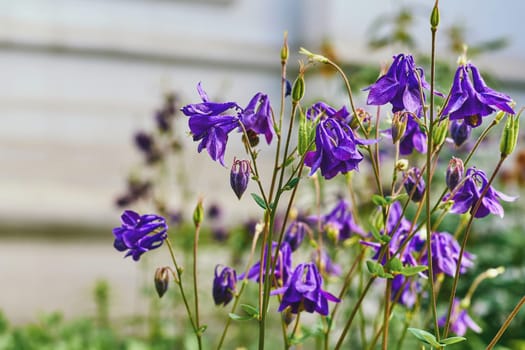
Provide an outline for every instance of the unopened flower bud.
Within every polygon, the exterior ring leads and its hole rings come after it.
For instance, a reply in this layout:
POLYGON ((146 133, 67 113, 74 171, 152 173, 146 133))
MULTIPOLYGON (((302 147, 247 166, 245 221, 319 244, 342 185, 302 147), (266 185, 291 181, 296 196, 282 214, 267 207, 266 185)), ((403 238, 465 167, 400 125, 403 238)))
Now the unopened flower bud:
POLYGON ((339 240, 339 235, 340 231, 339 227, 330 223, 329 223, 325 225, 324 230, 326 232, 327 236, 332 242, 337 243, 339 240))
POLYGON ((285 64, 288 58, 289 54, 289 49, 287 39, 288 36, 286 31, 284 34, 283 47, 282 45, 280 55, 281 59, 281 63, 284 64, 285 64))
POLYGON ((435 31, 437 28, 439 24, 440 17, 439 14, 439 10, 436 1, 436 3, 433 8, 430 19, 431 29, 435 31))
POLYGON ((450 126, 450 133, 453 140, 456 146, 461 146, 466 140, 470 135, 471 131, 471 128, 466 122, 462 121, 453 121, 451 125, 450 126))
POLYGON ((452 157, 447 168, 446 173, 446 183, 449 190, 453 191, 462 179, 464 171, 464 165, 462 160, 458 158, 452 157))
POLYGON ((408 168, 409 163, 407 159, 400 159, 396 162, 395 169, 398 171, 406 171, 408 168))
POLYGON ((242 160, 234 159, 234 161, 231 169, 230 178, 230 184, 238 199, 240 199, 247 188, 250 176, 250 162, 247 160, 242 160))
POLYGON ((425 183, 419 169, 414 167, 407 171, 405 180, 404 185, 406 191, 409 196, 411 195, 411 199, 415 202, 419 202, 423 197, 425 190, 425 183))
POLYGON ((202 203, 202 199, 199 199, 197 204, 194 210, 193 214, 193 218, 194 224, 196 227, 200 225, 202 223, 204 216, 204 212, 202 203))
POLYGON ((391 134, 393 143, 395 143, 399 141, 404 135, 406 130, 407 124, 407 117, 406 113, 398 112, 396 112, 393 117, 392 120, 391 134))
POLYGON ((519 116, 509 115, 503 129, 502 136, 500 142, 500 151, 502 156, 507 156, 513 152, 517 143, 519 131, 519 116))
POLYGON ((357 108, 356 111, 356 115, 352 115, 350 122, 350 127, 354 130, 358 129, 360 123, 364 125, 364 124, 368 123, 371 119, 371 117, 369 113, 363 109, 361 108, 357 108))
POLYGON ((160 298, 164 295, 168 288, 169 282, 170 268, 168 267, 160 267, 155 270, 154 280, 155 288, 160 298))
POLYGON ((293 85, 292 90, 292 99, 294 103, 296 103, 300 101, 304 96, 305 90, 305 83, 303 74, 300 73, 298 77, 296 79, 293 85))

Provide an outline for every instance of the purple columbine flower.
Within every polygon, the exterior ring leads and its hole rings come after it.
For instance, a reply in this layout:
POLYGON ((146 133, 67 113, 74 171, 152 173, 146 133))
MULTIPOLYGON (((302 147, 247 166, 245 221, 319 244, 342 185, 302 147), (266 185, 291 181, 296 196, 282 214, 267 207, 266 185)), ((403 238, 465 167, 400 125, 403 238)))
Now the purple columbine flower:
POLYGON ((416 301, 418 296, 421 292, 421 287, 420 283, 413 278, 404 276, 399 274, 393 278, 392 283, 392 289, 391 298, 394 302, 396 299, 399 304, 403 305, 409 309, 413 307, 416 301))
POLYGON ((317 169, 321 169, 321 175, 327 179, 331 179, 339 173, 344 174, 353 170, 358 170, 358 165, 363 159, 362 154, 358 151, 357 146, 374 143, 377 141, 361 140, 356 137, 350 127, 337 119, 333 118, 327 118, 319 123, 316 128, 316 134, 315 138, 316 150, 308 152, 305 157, 304 163, 311 168, 310 175, 313 175, 317 169))
POLYGON ((322 289, 322 278, 315 264, 313 263, 305 263, 297 265, 288 283, 284 287, 274 290, 271 295, 283 294, 283 296, 278 311, 281 312, 289 307, 291 312, 295 314, 304 311, 311 313, 316 312, 322 315, 328 315, 328 301, 337 302, 341 300, 328 292, 322 289))
POLYGON ((143 253, 161 246, 164 241, 167 237, 167 231, 168 227, 164 218, 160 216, 153 214, 140 215, 132 210, 127 210, 121 215, 122 225, 113 229, 113 233, 115 237, 114 246, 118 251, 128 251, 124 257, 132 256, 133 260, 138 261, 143 253))
POLYGON ((462 160, 458 158, 452 157, 447 168, 446 173, 446 183, 449 190, 453 191, 463 178, 464 168, 464 164, 462 160))
POLYGON ((215 274, 213 282, 213 287, 212 292, 214 301, 216 305, 221 305, 225 306, 232 300, 235 293, 236 284, 237 280, 236 271, 229 267, 225 266, 219 274, 218 270, 222 265, 216 265, 215 270, 215 274))
POLYGON ((441 113, 444 116, 449 115, 450 120, 456 120, 463 119, 468 124, 473 127, 479 126, 482 121, 482 117, 486 116, 498 109, 511 114, 516 113, 508 104, 513 101, 509 96, 494 90, 487 86, 476 67, 470 63, 458 66, 450 93, 450 97, 447 103, 444 107, 441 113), (471 79, 469 72, 473 75, 471 79))
POLYGON ((342 121, 349 122, 349 115, 350 115, 345 105, 339 111, 324 102, 320 101, 311 106, 311 107, 307 109, 306 113, 306 117, 311 120, 317 120, 318 118, 322 120, 329 118, 334 118, 342 121))
MULTIPOLYGON (((283 242, 278 253, 278 256, 272 281, 272 286, 281 286, 286 285, 291 274, 292 264, 292 253, 289 243, 283 242)), ((258 282, 260 281, 260 260, 250 268, 246 277, 251 280, 258 282)), ((267 252, 265 249, 263 263, 263 282, 265 278, 265 269, 267 256, 267 252)), ((272 242, 272 262, 275 256, 275 251, 277 247, 277 242, 272 242)), ((239 280, 245 279, 245 273, 239 275, 239 280)))
POLYGON ((496 190, 491 186, 483 198, 481 204, 475 213, 472 212, 485 188, 488 184, 488 180, 486 174, 481 170, 472 167, 467 170, 465 175, 466 179, 451 199, 449 195, 443 199, 446 200, 452 199, 454 203, 450 211, 451 213, 460 214, 466 213, 468 211, 477 218, 482 218, 491 213, 502 217, 504 216, 504 212, 503 208, 499 202, 500 199, 504 201, 513 201, 518 198, 510 196, 496 190))
POLYGON ((450 134, 453 141, 456 146, 459 147, 467 140, 471 133, 472 127, 464 120, 453 120, 450 126, 450 134))
POLYGON ((422 175, 418 167, 411 167, 407 172, 405 176, 404 187, 408 195, 412 195, 411 199, 415 202, 422 201, 425 190, 425 183, 422 175))
POLYGON ((285 232, 284 237, 284 242, 287 242, 290 246, 292 252, 297 250, 303 241, 306 234, 309 229, 308 225, 304 222, 296 220, 290 223, 285 232))
POLYGON ((214 161, 219 161, 224 167, 224 155, 228 138, 228 134, 234 129, 239 126, 239 119, 236 114, 242 109, 234 102, 228 102, 224 103, 210 102, 207 93, 202 89, 201 82, 196 86, 203 103, 191 104, 186 106, 181 109, 184 114, 189 117, 189 127, 195 141, 201 140, 198 147, 198 153, 206 148, 210 156, 214 161), (226 115, 222 114, 232 109, 236 110, 235 115, 226 115))
POLYGON ((423 107, 422 94, 420 87, 420 82, 422 88, 430 90, 430 85, 424 80, 424 70, 420 67, 416 67, 413 56, 409 55, 400 54, 395 56, 393 62, 385 75, 381 76, 374 84, 364 89, 365 91, 369 90, 367 105, 383 105, 388 103, 392 103, 392 112, 397 112, 403 110, 413 113, 418 116, 420 115, 423 107))
MULTIPOLYGON (((451 331, 458 336, 462 336, 466 334, 467 330, 470 329, 479 334, 482 330, 478 324, 476 324, 468 314, 466 309, 462 308, 459 299, 454 299, 450 321, 451 321, 450 326, 451 331)), ((446 324, 447 314, 438 320, 438 325, 443 328, 446 324)))
POLYGON ((247 160, 240 160, 234 159, 230 174, 230 183, 231 187, 238 198, 240 200, 247 187, 250 177, 250 162, 247 160))
POLYGON ((366 234, 361 227, 357 224, 353 218, 349 202, 345 200, 340 200, 332 210, 327 214, 323 215, 318 218, 313 216, 309 218, 313 225, 316 225, 319 221, 322 230, 330 237, 332 237, 337 241, 343 241, 351 237, 352 234, 358 234, 363 236, 366 234))
POLYGON ((399 145, 399 150, 401 155, 409 155, 415 150, 419 153, 423 154, 427 152, 427 136, 421 129, 419 125, 412 115, 408 115, 407 123, 405 132, 403 136, 401 137, 399 145))
POLYGON ((239 116, 246 130, 254 132, 256 134, 263 134, 268 144, 270 143, 273 137, 273 128, 271 108, 269 99, 267 95, 259 92, 260 93, 255 94, 246 107, 240 114, 239 116))
MULTIPOLYGON (((452 277, 454 277, 456 272, 460 251, 460 246, 456 239, 450 234, 446 232, 433 232, 431 240, 432 258, 435 274, 443 273, 452 277)), ((460 273, 466 273, 467 270, 474 265, 473 261, 475 257, 467 251, 465 251, 461 262, 460 273)), ((427 265, 427 254, 422 254, 422 264, 427 265)))

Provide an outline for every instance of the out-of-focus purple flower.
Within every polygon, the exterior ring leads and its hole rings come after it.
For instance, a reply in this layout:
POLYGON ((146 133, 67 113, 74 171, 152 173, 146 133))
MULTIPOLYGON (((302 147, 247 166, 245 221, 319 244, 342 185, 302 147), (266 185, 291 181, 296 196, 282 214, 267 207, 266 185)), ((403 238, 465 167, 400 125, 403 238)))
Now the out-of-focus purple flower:
POLYGON ((297 250, 303 241, 308 229, 308 225, 304 222, 296 220, 289 224, 285 232, 284 237, 284 242, 287 242, 290 246, 292 252, 297 250))
POLYGON ((452 157, 447 168, 446 173, 446 183, 449 190, 453 191, 458 184, 459 184, 463 177, 464 169, 464 165, 462 160, 458 158, 452 157))
POLYGON ((315 249, 312 255, 312 260, 315 264, 319 266, 320 271, 325 273, 328 275, 336 276, 340 276, 342 272, 340 265, 334 263, 331 259, 329 255, 325 250, 321 250, 315 249))
MULTIPOLYGON (((458 336, 462 336, 466 334, 467 330, 470 329, 479 334, 482 330, 480 326, 474 322, 470 316, 468 315, 467 310, 461 307, 461 303, 458 299, 454 299, 450 321, 450 330, 458 336)), ((438 320, 438 325, 443 328, 446 324, 447 315, 445 315, 438 320)))
POLYGON ((124 257, 132 256, 133 260, 138 261, 143 253, 161 246, 164 241, 167 237, 167 226, 166 221, 163 217, 153 214, 140 215, 132 210, 127 210, 121 215, 122 225, 113 229, 113 233, 115 238, 114 243, 114 247, 119 251, 128 251, 124 257))
POLYGON ((327 214, 323 215, 319 218, 315 217, 310 217, 309 219, 312 223, 313 226, 320 222, 320 227, 329 237, 333 237, 337 241, 343 241, 351 237, 352 234, 358 234, 364 236, 365 234, 364 230, 355 222, 348 201, 344 200, 340 200, 332 210, 327 214))
POLYGON ((476 67, 471 62, 458 67, 455 75, 448 102, 444 107, 441 113, 444 116, 448 115, 451 120, 463 119, 468 124, 473 127, 479 126, 482 121, 482 117, 486 116, 498 109, 511 114, 515 113, 513 109, 508 105, 513 101, 509 96, 494 90, 487 86, 476 67), (469 71, 472 75, 472 81, 470 76, 469 71))
POLYGON ((228 236, 228 231, 222 226, 218 226, 211 229, 212 237, 218 242, 223 242, 227 240, 228 236))
POLYGON ((425 183, 422 175, 418 167, 411 167, 407 172, 405 176, 404 187, 408 195, 412 195, 411 199, 415 202, 418 202, 422 200, 425 190, 425 183))
POLYGON ((392 291, 391 296, 392 300, 397 300, 398 303, 410 309, 414 306, 418 296, 421 292, 421 288, 420 283, 411 277, 406 277, 400 274, 398 274, 393 278, 392 283, 392 291))
POLYGON ((504 216, 504 212, 503 208, 499 202, 500 199, 504 201, 513 201, 518 198, 516 197, 509 196, 496 190, 491 186, 483 198, 479 207, 476 213, 472 213, 476 204, 485 188, 488 184, 488 180, 486 174, 481 170, 472 167, 467 170, 465 175, 466 179, 451 199, 449 195, 443 199, 446 200, 452 199, 454 203, 450 211, 451 213, 460 214, 466 213, 468 211, 477 218, 482 218, 491 213, 502 217, 504 216))
POLYGON ((285 97, 290 96, 292 91, 292 86, 291 82, 287 79, 283 79, 285 80, 285 97))
POLYGON ((197 89, 203 102, 196 104, 191 104, 186 106, 181 109, 184 114, 189 117, 189 127, 195 141, 200 141, 198 148, 198 153, 206 148, 210 156, 214 161, 219 161, 224 167, 224 155, 229 133, 238 126, 239 119, 236 114, 242 109, 234 102, 228 102, 224 103, 210 102, 208 96, 199 83, 197 89), (236 110, 235 115, 222 115, 231 109, 236 110))
POLYGON ((399 145, 399 150, 401 155, 407 155, 412 153, 414 149, 420 154, 426 153, 427 149, 427 135, 421 130, 419 125, 412 115, 408 115, 407 123, 405 132, 403 136, 401 137, 399 145))
POLYGON ((221 207, 217 204, 216 203, 212 203, 208 208, 207 213, 208 218, 212 220, 213 220, 217 219, 221 217, 222 213, 221 207))
POLYGON ((140 150, 146 153, 152 152, 151 151, 153 147, 153 139, 149 133, 148 135, 145 131, 140 131, 135 134, 135 143, 140 150))
POLYGON ((374 140, 361 140, 356 137, 350 127, 336 119, 331 118, 322 121, 317 125, 315 138, 316 150, 308 152, 305 157, 304 163, 311 168, 310 175, 314 174, 317 169, 321 169, 321 175, 327 179, 331 179, 339 173, 344 174, 353 170, 358 170, 358 165, 363 158, 362 154, 358 151, 357 146, 377 142, 374 140))
POLYGON ((320 101, 311 106, 311 107, 307 109, 306 113, 306 117, 311 120, 315 120, 318 119, 323 120, 329 118, 334 118, 342 122, 348 122, 349 113, 345 105, 339 111, 324 102, 320 101))
MULTIPOLYGON (((289 243, 283 242, 279 250, 274 273, 272 280, 272 285, 276 287, 286 285, 291 274, 292 264, 292 252, 289 243)), ((251 280, 258 282, 260 281, 260 260, 250 268, 246 277, 251 280)), ((267 252, 265 249, 263 263, 263 282, 265 278, 265 269, 267 256, 267 252)), ((272 253, 271 262, 274 259, 277 246, 277 242, 272 242, 272 253)), ((239 280, 244 279, 245 275, 244 273, 239 275, 239 280)))
POLYGON ((123 194, 116 199, 116 205, 119 207, 126 207, 138 200, 146 197, 150 194, 152 185, 150 181, 143 181, 138 179, 130 178, 127 183, 127 193, 123 194))
POLYGON ((214 301, 216 305, 221 305, 225 306, 232 300, 235 293, 236 284, 237 280, 236 271, 229 267, 225 266, 219 274, 218 270, 222 265, 216 265, 215 270, 215 274, 213 282, 213 287, 212 292, 214 301))
POLYGON ((453 141, 456 146, 459 147, 467 140, 471 133, 472 128, 468 123, 463 120, 459 121, 457 120, 453 120, 450 126, 450 134, 453 141))
POLYGON ((169 210, 167 216, 169 221, 171 225, 177 225, 181 224, 183 220, 183 216, 181 211, 179 210, 169 210))
POLYGON ((418 116, 420 115, 423 107, 422 94, 420 86, 424 89, 430 90, 430 85, 424 80, 424 70, 420 67, 416 67, 413 56, 409 55, 400 54, 395 56, 393 62, 385 75, 381 76, 374 84, 364 89, 365 91, 369 90, 367 104, 372 105, 383 105, 388 103, 392 103, 392 112, 404 110, 411 112, 418 116))
POLYGON ((233 166, 232 164, 230 175, 230 183, 231 187, 239 200, 247 188, 251 173, 250 168, 250 162, 247 160, 242 160, 234 159, 233 166))
POLYGON ((262 93, 255 94, 246 107, 240 114, 240 118, 246 130, 250 130, 257 134, 261 134, 265 135, 266 140, 269 145, 273 137, 273 127, 270 103, 268 96, 262 93))
POLYGON ((335 302, 340 302, 340 299, 328 292, 322 289, 322 278, 315 264, 313 263, 305 263, 297 265, 288 283, 284 287, 274 290, 271 295, 282 294, 283 296, 278 311, 281 312, 289 307, 291 312, 295 314, 304 311, 311 313, 316 312, 322 315, 328 315, 329 310, 328 305, 328 301, 335 302))
MULTIPOLYGON (((432 258, 435 274, 442 273, 454 277, 455 275, 460 252, 460 246, 456 239, 450 234, 446 232, 433 232, 431 240, 432 258)), ((465 251, 461 262, 460 273, 466 273, 467 270, 474 265, 474 256, 468 252, 465 251)), ((427 254, 422 254, 422 263, 423 265, 427 264, 427 254)))

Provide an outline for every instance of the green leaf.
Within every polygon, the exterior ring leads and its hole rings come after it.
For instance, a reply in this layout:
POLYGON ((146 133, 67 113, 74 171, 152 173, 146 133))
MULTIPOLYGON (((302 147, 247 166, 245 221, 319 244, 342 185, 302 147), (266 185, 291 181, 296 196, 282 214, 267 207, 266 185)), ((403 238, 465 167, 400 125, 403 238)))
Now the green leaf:
POLYGON ((381 242, 382 240, 382 236, 379 231, 375 226, 371 226, 371 231, 372 235, 377 241, 381 242))
POLYGON ((383 243, 387 244, 391 241, 391 237, 387 235, 380 235, 380 241, 383 243))
POLYGON ((265 201, 258 195, 254 193, 251 193, 252 198, 253 198, 258 205, 263 209, 266 210, 267 208, 265 201))
POLYGON ((415 275, 428 269, 428 267, 426 266, 419 265, 417 266, 412 266, 404 267, 398 272, 401 274, 408 277, 415 275))
POLYGON ((419 329, 415 328, 408 328, 408 332, 409 331, 417 338, 421 341, 425 343, 435 347, 439 349, 439 348, 443 347, 443 345, 439 343, 434 335, 424 330, 419 329))
POLYGON ((386 206, 388 203, 388 201, 383 197, 379 195, 375 194, 372 197, 372 201, 375 205, 380 206, 386 206))
POLYGON ((229 317, 233 320, 240 321, 244 321, 253 319, 253 317, 248 315, 243 316, 232 313, 228 313, 229 317))
POLYGON ((387 265, 391 271, 398 272, 402 271, 403 267, 403 265, 399 258, 395 257, 389 261, 387 265))
POLYGON ((459 337, 455 336, 457 337, 451 337, 444 339, 443 339, 439 342, 444 346, 450 345, 465 341, 467 339, 464 337, 459 337))
POLYGON ((282 190, 285 191, 287 191, 293 189, 298 183, 300 179, 299 177, 294 177, 296 178, 293 178, 284 186, 282 190))
POLYGON ((312 146, 315 135, 315 124, 309 121, 306 117, 302 111, 300 111, 299 120, 300 120, 299 124, 298 145, 298 149, 299 155, 303 156, 312 146))
POLYGON ((383 268, 379 263, 369 260, 367 260, 366 263, 368 270, 372 275, 378 275, 382 270, 383 272, 383 268))
POLYGON ((241 308, 249 315, 254 318, 258 318, 259 316, 259 310, 257 307, 247 304, 240 304, 241 308))

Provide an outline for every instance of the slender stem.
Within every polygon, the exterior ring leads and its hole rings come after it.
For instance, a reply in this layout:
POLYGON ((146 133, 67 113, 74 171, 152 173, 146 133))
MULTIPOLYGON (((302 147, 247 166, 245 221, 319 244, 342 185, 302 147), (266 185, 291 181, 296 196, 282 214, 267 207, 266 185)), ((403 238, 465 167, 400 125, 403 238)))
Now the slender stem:
POLYGON ((346 323, 344 328, 342 332, 334 349, 335 350, 336 350, 340 349, 346 336, 357 313, 357 310, 360 308, 363 301, 366 295, 372 284, 376 278, 376 277, 372 276, 369 280, 359 298, 356 303, 349 318, 346 323))
POLYGON ((491 350, 496 344, 509 326, 511 322, 517 314, 522 306, 525 304, 525 296, 521 298, 521 299, 507 318, 495 336, 489 344, 486 349, 487 350, 491 350))
MULTIPOLYGON (((392 279, 387 279, 387 281, 385 291, 385 300, 384 313, 383 326, 383 330, 382 335, 383 333, 382 344, 382 350, 387 350, 388 344, 389 319, 390 317, 391 304, 390 303, 392 287, 392 279)), ((387 259, 389 254, 387 249, 387 259)))
POLYGON ((199 312, 198 284, 197 261, 198 245, 200 229, 200 224, 197 224, 195 228, 195 233, 193 249, 193 283, 194 291, 195 313, 195 326, 197 330, 197 336, 199 349, 202 349, 202 333, 200 329, 199 312))
MULTIPOLYGON (((301 313, 297 313, 297 316, 295 321, 294 326, 289 338, 292 339, 293 339, 298 329, 300 323, 300 319, 301 313)), ((286 349, 288 350, 290 347, 289 343, 288 345, 287 343, 286 349)))
POLYGON ((462 260, 475 216, 475 215, 482 203, 483 199, 490 188, 506 157, 506 156, 502 154, 491 177, 486 185, 483 189, 478 200, 472 210, 464 235, 456 267, 456 271, 450 296, 447 314, 447 318, 444 330, 444 339, 448 336, 449 329, 450 327, 452 310, 453 306, 453 302, 455 298, 461 267, 462 260))
POLYGON ((173 249, 173 248, 168 237, 165 241, 169 250, 171 257, 173 263, 175 268, 176 274, 176 283, 179 287, 180 292, 186 309, 187 314, 193 329, 197 337, 198 328, 197 328, 192 315, 188 301, 186 297, 182 283, 181 277, 181 273, 182 269, 180 267, 177 263, 173 249))

